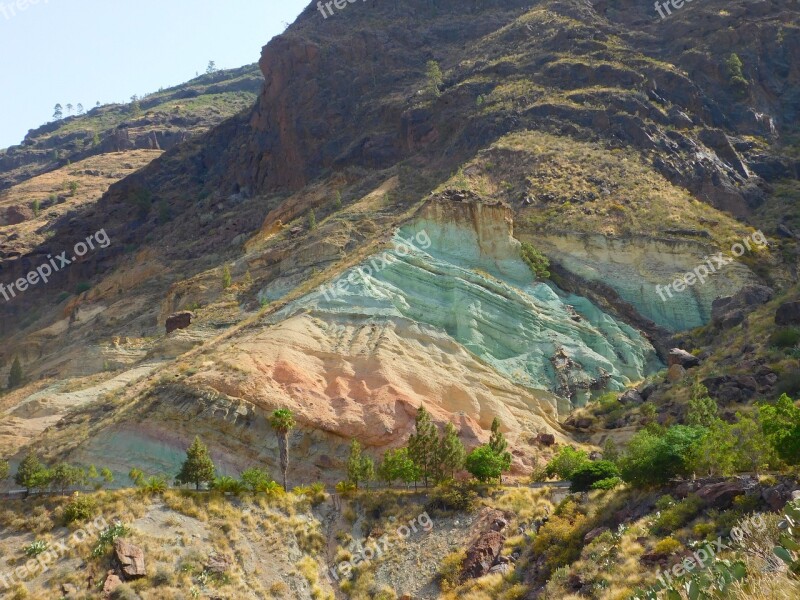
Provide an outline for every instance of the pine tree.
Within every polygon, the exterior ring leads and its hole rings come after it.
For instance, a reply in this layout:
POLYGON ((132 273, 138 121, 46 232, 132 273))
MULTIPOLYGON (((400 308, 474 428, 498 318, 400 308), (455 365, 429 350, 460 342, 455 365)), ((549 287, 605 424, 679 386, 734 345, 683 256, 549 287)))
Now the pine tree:
POLYGON ((274 411, 270 419, 270 424, 278 435, 279 441, 280 462, 283 479, 283 484, 284 490, 288 490, 287 483, 287 475, 289 464, 289 433, 295 426, 295 421, 292 412, 287 409, 279 409, 274 411))
POLYGON ((426 488, 429 480, 434 474, 434 468, 439 441, 438 431, 425 407, 421 406, 416 416, 415 433, 409 438, 409 456, 418 468, 423 479, 426 488))
POLYGON ((187 452, 187 457, 181 468, 176 480, 179 484, 183 484, 194 483, 198 491, 202 483, 210 483, 214 481, 215 475, 215 467, 209 454, 208 449, 197 436, 187 452))
POLYGON ((82 115, 84 112, 84 108, 82 104, 80 103, 78 103, 76 108, 77 112, 78 115, 82 115))
POLYGON ((22 383, 23 379, 23 373, 20 361, 18 355, 13 362, 9 375, 8 380, 8 389, 13 389, 17 387, 22 383))
POLYGON ((354 484, 357 490, 361 482, 368 482, 374 479, 375 473, 374 464, 373 460, 362 452, 362 448, 360 444, 357 440, 352 440, 350 447, 350 452, 348 460, 347 470, 348 482, 354 484))
POLYGON ((438 449, 436 480, 440 482, 448 478, 454 478, 457 471, 463 468, 466 452, 464 447, 458 436, 458 432, 452 423, 447 423, 443 436, 439 442, 438 449))
POLYGON ((19 466, 16 474, 14 478, 15 483, 22 486, 26 489, 26 496, 32 489, 45 487, 49 482, 48 470, 45 465, 41 463, 38 457, 34 452, 25 456, 19 466))
MULTIPOLYGON (((501 426, 500 420, 496 417, 492 421, 490 441, 488 445, 491 450, 500 458, 502 466, 502 471, 508 471, 510 468, 512 460, 511 454, 507 450, 508 444, 503 434, 500 430, 501 426)), ((500 479, 502 484, 502 473, 500 479)))
POLYGON ((378 476, 381 480, 390 485, 397 480, 403 482, 406 486, 417 481, 420 477, 420 473, 418 468, 409 456, 409 452, 407 448, 402 448, 394 450, 390 450, 385 453, 382 461, 378 469, 378 476))
POLYGON ((70 103, 69 102, 66 106, 68 116, 71 115, 73 107, 74 106, 70 103))
POLYGON ((688 403, 687 424, 694 427, 711 427, 718 419, 718 408, 716 402, 709 396, 707 388, 701 382, 694 382, 692 393, 692 397, 688 403))
POLYGON ((54 114, 53 116, 54 120, 59 120, 63 118, 63 109, 61 104, 57 103, 54 108, 54 114))

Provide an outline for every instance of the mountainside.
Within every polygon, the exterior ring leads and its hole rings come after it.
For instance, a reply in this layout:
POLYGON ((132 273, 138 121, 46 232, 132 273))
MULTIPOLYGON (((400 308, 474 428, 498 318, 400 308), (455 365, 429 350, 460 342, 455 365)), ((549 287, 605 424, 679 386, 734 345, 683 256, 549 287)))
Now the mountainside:
MULTIPOLYGON (((652 5, 632 0, 488 0, 480 3, 411 1, 355 3, 324 20, 315 2, 264 49, 258 66, 210 74, 139 100, 140 107, 108 106, 31 131, 22 145, 0 153, 0 378, 9 379, 18 358, 23 380, 0 398, 0 452, 16 466, 31 447, 47 459, 108 466, 118 485, 129 485, 131 468, 173 476, 196 434, 210 445, 219 473, 233 476, 256 463, 278 474, 280 449, 269 418, 277 408, 293 413, 291 482, 333 484, 347 477, 351 439, 375 457, 408 444, 421 405, 440 429, 452 422, 468 451, 489 441, 495 418, 509 443, 511 478, 524 482, 567 444, 595 453, 610 441, 624 446, 640 429, 684 423, 701 384, 731 424, 758 401, 800 396, 798 318, 800 239, 800 4, 783 0, 703 0, 660 18, 652 5)), ((645 537, 621 531, 655 510, 655 498, 626 491, 619 501, 603 495, 601 510, 583 498, 564 510, 583 523, 564 544, 569 561, 520 554, 525 571, 503 570, 495 591, 474 598, 610 597, 566 577, 596 528, 645 553, 645 537)), ((359 536, 359 520, 343 528, 341 513, 284 508, 330 537, 313 542, 335 555, 337 531, 359 536)), ((396 567, 379 575, 381 584, 419 598, 440 597, 434 575, 408 586, 396 567)), ((306 578, 291 583, 291 597, 378 597, 375 586, 361 596, 306 578)), ((239 597, 260 597, 275 580, 244 566, 239 597)), ((451 549, 426 547, 431 554, 451 552, 492 520, 452 524, 451 549)), ((532 518, 562 501, 558 489, 543 494, 532 518)), ((793 482, 748 487, 750 497, 779 486, 784 504, 793 482)))

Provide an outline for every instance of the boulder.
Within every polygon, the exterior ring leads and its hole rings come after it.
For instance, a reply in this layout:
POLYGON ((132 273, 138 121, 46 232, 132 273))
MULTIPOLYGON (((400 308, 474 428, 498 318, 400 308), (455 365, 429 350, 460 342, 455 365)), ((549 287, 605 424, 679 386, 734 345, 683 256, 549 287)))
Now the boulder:
POLYGON ((739 478, 731 480, 702 486, 697 490, 696 494, 707 506, 720 510, 728 509, 732 504, 735 498, 746 494, 755 488, 758 484, 756 480, 745 478, 739 478))
POLYGON ((126 580, 141 578, 146 576, 144 552, 141 548, 121 538, 117 538, 114 544, 115 556, 122 573, 126 580))
POLYGON ((700 365, 700 359, 690 353, 678 348, 674 348, 669 351, 668 360, 668 366, 678 365, 686 369, 696 367, 700 365))
POLYGON ((494 574, 498 573, 502 575, 505 575, 511 572, 514 568, 508 563, 500 563, 496 564, 489 569, 489 574, 494 574))
POLYGON ((115 589, 119 587, 122 583, 121 579, 112 571, 108 571, 107 577, 103 586, 102 597, 106 600, 110 599, 111 595, 115 589))
POLYGON ((226 573, 231 569, 232 561, 230 557, 226 555, 214 555, 210 555, 205 565, 206 571, 221 575, 226 573))
POLYGON ((777 310, 775 314, 775 324, 781 326, 785 326, 800 325, 800 301, 796 301, 792 302, 787 302, 781 305, 777 310))
POLYGON ((169 334, 176 330, 188 328, 191 324, 194 317, 193 313, 189 311, 181 311, 183 312, 176 313, 169 316, 166 321, 166 333, 169 334))
POLYGON ((750 375, 724 375, 715 377, 708 378, 702 381, 703 385, 708 389, 710 396, 719 402, 724 405, 749 401, 758 393, 758 384, 754 376, 750 375))
POLYGON ((464 581, 481 577, 489 573, 490 569, 495 565, 497 559, 500 555, 505 539, 503 535, 495 531, 489 531, 481 536, 467 551, 462 570, 461 580, 464 581))
POLYGON ((633 405, 635 406, 644 403, 645 399, 639 391, 635 390, 628 390, 622 394, 619 398, 619 402, 623 405, 633 405))
POLYGON ((593 529, 584 536, 584 544, 588 544, 604 533, 610 531, 609 527, 600 527, 593 529))
POLYGON ((503 530, 508 526, 508 522, 506 519, 498 517, 491 523, 490 529, 493 531, 499 532, 503 530))
POLYGON ((536 440, 540 445, 545 446, 553 446, 556 442, 554 434, 544 433, 539 433, 536 440))

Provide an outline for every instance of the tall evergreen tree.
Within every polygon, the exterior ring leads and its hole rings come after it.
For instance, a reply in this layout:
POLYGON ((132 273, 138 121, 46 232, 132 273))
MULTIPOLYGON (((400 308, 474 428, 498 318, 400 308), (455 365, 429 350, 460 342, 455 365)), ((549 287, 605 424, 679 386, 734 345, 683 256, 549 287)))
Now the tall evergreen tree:
POLYGON ((425 486, 427 488, 429 480, 434 474, 434 469, 439 441, 438 431, 425 407, 421 406, 416 416, 415 429, 409 440, 409 455, 419 470, 425 486))
POLYGON ((355 485, 357 490, 361 482, 368 482, 374 479, 375 474, 374 463, 370 457, 362 452, 362 448, 360 444, 357 440, 352 440, 350 448, 350 454, 348 460, 347 473, 349 482, 355 485))
POLYGON ((716 402, 709 396, 707 388, 701 382, 695 382, 692 392, 692 396, 688 404, 687 420, 686 421, 687 425, 695 427, 712 427, 718 419, 718 408, 716 402))
MULTIPOLYGON (((490 440, 488 446, 499 458, 502 466, 502 471, 506 471, 510 470, 512 459, 510 452, 507 451, 508 444, 501 430, 501 423, 496 416, 492 423, 490 440)), ((500 479, 502 484, 502 473, 500 479)))
POLYGON ((408 448, 401 448, 394 450, 390 450, 385 453, 382 461, 378 469, 378 476, 381 480, 390 485, 397 480, 403 482, 406 486, 417 481, 420 477, 420 472, 417 466, 410 458, 408 448))
POLYGON ((292 412, 288 409, 279 409, 274 411, 270 419, 270 424, 277 433, 279 442, 280 463, 284 490, 288 490, 287 483, 287 476, 289 464, 289 433, 295 426, 295 421, 292 412))
POLYGON ((21 364, 18 355, 14 360, 9 374, 8 381, 8 389, 12 389, 15 388, 21 384, 23 380, 23 372, 21 364))
POLYGON ((215 467, 209 454, 208 448, 203 443, 198 436, 187 451, 187 457, 181 468, 176 480, 179 484, 194 483, 198 491, 202 483, 213 483, 215 476, 215 467))
POLYGON ((466 452, 464 447, 458 436, 458 432, 453 424, 448 422, 445 428, 443 436, 440 441, 438 447, 437 471, 436 476, 438 481, 442 481, 447 478, 454 478, 456 472, 463 468, 466 452))
POLYGON ((30 453, 23 459, 18 468, 14 481, 26 489, 26 496, 33 489, 46 487, 49 483, 49 472, 46 466, 40 462, 38 456, 34 453, 30 453))
POLYGON ((62 119, 63 115, 63 109, 61 104, 57 103, 54 108, 54 112, 53 119, 58 120, 62 119))

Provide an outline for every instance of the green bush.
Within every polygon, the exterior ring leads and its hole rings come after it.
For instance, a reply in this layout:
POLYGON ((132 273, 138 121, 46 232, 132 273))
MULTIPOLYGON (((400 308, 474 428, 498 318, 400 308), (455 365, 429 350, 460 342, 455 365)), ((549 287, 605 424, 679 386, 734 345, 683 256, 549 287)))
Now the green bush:
POLYGON ((596 483, 600 481, 612 479, 618 477, 619 471, 615 464, 610 461, 605 460, 601 460, 581 465, 572 473, 570 491, 573 492, 579 492, 588 491, 596 483))
POLYGON ((76 492, 68 504, 64 508, 63 516, 65 524, 69 524, 78 521, 80 522, 85 521, 95 516, 97 505, 93 497, 80 494, 76 492))
POLYGON ((92 551, 92 556, 96 558, 104 555, 109 547, 113 544, 116 539, 120 537, 125 537, 130 534, 130 530, 124 525, 120 523, 116 523, 108 527, 101 533, 92 551))
POLYGON ((624 455, 619 461, 621 476, 623 480, 637 487, 645 487, 662 484, 677 476, 684 476, 690 473, 695 451, 699 446, 708 431, 703 428, 678 425, 663 431, 646 429, 638 432, 630 441, 624 455))
POLYGON ((624 483, 620 477, 611 477, 605 479, 599 480, 592 484, 591 489, 596 490, 603 490, 605 491, 613 489, 624 483))
POLYGON ((551 275, 549 270, 550 264, 549 260, 531 244, 527 242, 523 242, 521 246, 521 258, 529 267, 534 275, 539 278, 546 279, 551 275))
POLYGON ((432 512, 438 511, 443 512, 469 512, 473 510, 477 501, 477 494, 473 486, 463 482, 441 485, 432 491, 426 509, 432 512))
POLYGON ((577 450, 569 446, 563 446, 557 455, 553 457, 546 467, 546 473, 548 477, 558 476, 561 480, 568 480, 572 478, 573 473, 590 462, 587 453, 582 450, 577 450))
POLYGON ((24 547, 23 550, 27 557, 34 558, 47 550, 49 546, 44 540, 38 540, 24 547))
POLYGON ((666 535, 674 532, 688 523, 697 515, 703 504, 701 500, 695 496, 690 496, 682 501, 675 504, 659 513, 654 520, 651 526, 651 532, 656 535, 666 535))
POLYGON ((778 329, 772 333, 769 339, 770 345, 781 349, 794 348, 800 341, 800 329, 791 327, 778 329))

